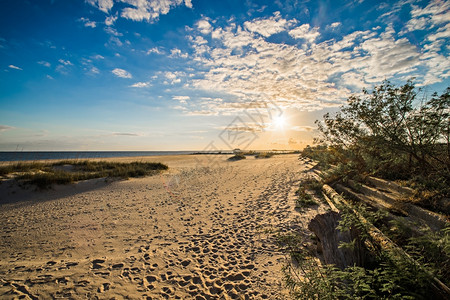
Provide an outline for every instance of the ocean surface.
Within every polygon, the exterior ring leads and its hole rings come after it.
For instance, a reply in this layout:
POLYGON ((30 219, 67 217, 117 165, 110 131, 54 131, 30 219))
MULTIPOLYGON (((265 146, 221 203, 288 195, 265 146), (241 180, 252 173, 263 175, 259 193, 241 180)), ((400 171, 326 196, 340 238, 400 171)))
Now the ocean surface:
POLYGON ((14 151, 12 152, 0 152, 0 161, 31 161, 38 160, 61 159, 76 159, 99 158, 124 157, 154 156, 169 155, 183 155, 192 154, 196 151, 72 151, 64 151, 60 152, 52 151, 34 151, 30 152, 20 151, 14 151))

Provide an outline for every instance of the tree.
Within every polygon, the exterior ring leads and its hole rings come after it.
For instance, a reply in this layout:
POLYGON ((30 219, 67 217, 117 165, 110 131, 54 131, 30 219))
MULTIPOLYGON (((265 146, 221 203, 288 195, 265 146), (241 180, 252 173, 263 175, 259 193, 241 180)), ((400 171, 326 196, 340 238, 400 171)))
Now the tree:
POLYGON ((415 171, 428 172, 440 171, 449 180, 450 162, 450 141, 449 137, 450 121, 450 87, 441 95, 434 93, 430 99, 417 100, 420 90, 416 89, 413 82, 410 80, 402 86, 396 87, 388 81, 384 81, 381 85, 375 87, 372 92, 364 89, 362 95, 356 95, 349 97, 346 105, 333 117, 325 113, 323 122, 316 122, 322 135, 320 141, 332 146, 339 147, 349 155, 353 156, 353 160, 361 167, 376 163, 380 163, 406 157, 409 168, 415 167, 415 171))

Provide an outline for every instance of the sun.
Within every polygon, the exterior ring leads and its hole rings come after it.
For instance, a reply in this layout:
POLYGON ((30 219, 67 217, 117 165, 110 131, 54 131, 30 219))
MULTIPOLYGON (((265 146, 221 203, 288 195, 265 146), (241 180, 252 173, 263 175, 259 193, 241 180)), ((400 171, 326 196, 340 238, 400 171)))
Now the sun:
POLYGON ((282 115, 274 117, 272 121, 272 125, 275 129, 279 130, 283 130, 286 124, 286 119, 284 115, 282 115))

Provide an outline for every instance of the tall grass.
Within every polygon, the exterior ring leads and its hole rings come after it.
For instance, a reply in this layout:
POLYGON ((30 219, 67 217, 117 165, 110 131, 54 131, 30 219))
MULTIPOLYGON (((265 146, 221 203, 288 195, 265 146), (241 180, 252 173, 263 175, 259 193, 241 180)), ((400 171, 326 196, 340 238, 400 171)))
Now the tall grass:
POLYGON ((141 177, 158 173, 160 171, 169 169, 167 165, 161 163, 145 162, 135 162, 125 163, 101 161, 91 161, 87 160, 81 161, 66 161, 68 160, 50 163, 24 163, 22 162, 0 167, 0 176, 10 175, 17 180, 22 181, 28 184, 33 184, 40 188, 47 188, 53 184, 66 184, 89 179, 108 177, 111 178, 121 178, 126 179, 132 177, 141 177), (69 166, 71 170, 62 169, 61 166, 69 166))

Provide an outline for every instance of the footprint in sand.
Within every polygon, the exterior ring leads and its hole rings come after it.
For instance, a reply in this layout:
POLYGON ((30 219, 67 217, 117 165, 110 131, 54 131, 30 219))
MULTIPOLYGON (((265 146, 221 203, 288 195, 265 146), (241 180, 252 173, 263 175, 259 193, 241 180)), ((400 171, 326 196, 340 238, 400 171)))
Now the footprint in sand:
POLYGON ((105 267, 102 265, 100 265, 106 261, 103 259, 96 259, 92 261, 92 269, 100 269, 105 267))

